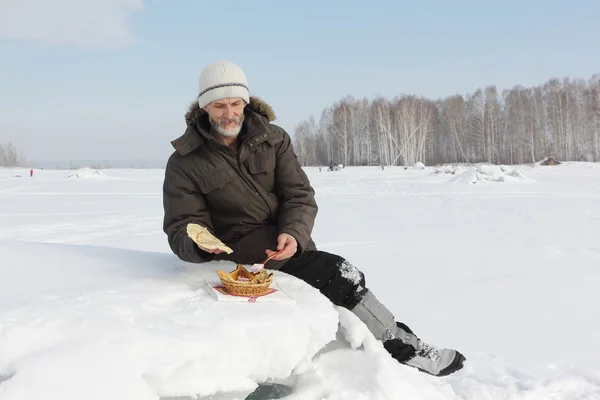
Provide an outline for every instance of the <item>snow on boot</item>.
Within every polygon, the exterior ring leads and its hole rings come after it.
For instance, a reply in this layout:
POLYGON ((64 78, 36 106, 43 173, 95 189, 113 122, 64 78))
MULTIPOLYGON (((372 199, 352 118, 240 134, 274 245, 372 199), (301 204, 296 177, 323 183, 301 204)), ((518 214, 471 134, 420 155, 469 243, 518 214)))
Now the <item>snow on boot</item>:
POLYGON ((435 347, 422 341, 403 324, 397 322, 397 328, 396 337, 384 342, 384 346, 389 353, 397 360, 403 364, 417 368, 421 371, 436 376, 446 376, 461 369, 466 358, 459 352, 455 350, 435 347))
POLYGON ((445 376, 455 372, 463 368, 463 364, 466 359, 461 353, 455 350, 442 348, 437 348, 425 343, 421 340, 417 338, 417 348, 414 357, 408 359, 403 364, 417 368, 421 371, 436 376, 445 376))

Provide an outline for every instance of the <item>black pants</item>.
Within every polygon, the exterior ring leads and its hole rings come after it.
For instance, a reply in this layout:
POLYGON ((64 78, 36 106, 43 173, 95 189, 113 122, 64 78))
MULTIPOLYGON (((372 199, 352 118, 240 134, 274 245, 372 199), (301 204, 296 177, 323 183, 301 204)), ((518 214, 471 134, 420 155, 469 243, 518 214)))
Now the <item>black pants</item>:
POLYGON ((367 291, 364 274, 341 256, 322 251, 305 251, 298 259, 291 259, 282 266, 281 271, 294 276, 306 282, 316 288, 334 304, 351 310, 358 304, 367 291))
MULTIPOLYGON (((301 257, 287 261, 279 270, 303 280, 312 286, 316 288, 334 304, 352 310, 360 301, 368 291, 363 273, 347 261, 341 256, 321 251, 305 251, 301 257)), ((398 362, 404 362, 414 356, 415 350, 411 345, 404 343, 398 339, 393 339, 385 342, 384 347, 398 362)), ((414 334, 412 330, 404 323, 396 321, 397 326, 409 333, 414 334)))

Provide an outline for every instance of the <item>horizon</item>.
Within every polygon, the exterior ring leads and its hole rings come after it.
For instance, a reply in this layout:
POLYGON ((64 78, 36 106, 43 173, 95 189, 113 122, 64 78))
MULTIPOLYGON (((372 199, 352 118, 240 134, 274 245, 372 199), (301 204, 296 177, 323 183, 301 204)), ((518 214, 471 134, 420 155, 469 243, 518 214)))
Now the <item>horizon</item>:
MULTIPOLYGON (((56 171, 60 170, 69 171, 91 169, 91 170, 132 169, 165 169, 166 164, 166 160, 154 159, 149 159, 95 160, 91 159, 89 160, 41 160, 33 162, 27 161, 23 166, 11 166, 13 167, 0 166, 0 169, 28 170, 30 169, 56 171)), ((530 166, 534 164, 539 164, 552 157, 542 157, 534 163, 528 162, 513 164, 508 164, 484 162, 449 162, 424 164, 425 168, 449 166, 474 166, 482 165, 505 166, 515 167, 516 166, 530 166)), ((379 164, 372 165, 351 165, 343 166, 343 169, 366 168, 381 169, 379 164)), ((385 167, 386 169, 393 168, 405 169, 416 167, 413 165, 390 165, 385 167)), ((325 172, 328 165, 322 164, 316 165, 306 165, 301 167, 314 169, 323 168, 325 172)), ((561 161, 561 163, 575 164, 598 163, 592 161, 561 161)), ((418 162, 417 165, 424 163, 418 162)))
POLYGON ((550 4, 537 0, 525 4, 512 0, 499 5, 486 5, 466 0, 451 4, 443 2, 421 4, 387 1, 347 4, 342 7, 310 1, 301 5, 265 1, 259 6, 237 2, 229 24, 247 29, 223 29, 220 18, 205 18, 200 26, 197 15, 221 16, 221 5, 215 3, 127 0, 91 1, 84 7, 72 0, 62 0, 50 7, 40 0, 11 0, 0 5, 0 53, 6 61, 2 64, 0 106, 6 113, 0 122, 0 143, 12 142, 27 160, 121 160, 129 158, 166 160, 173 150, 169 142, 184 133, 183 114, 197 94, 198 76, 206 64, 217 59, 229 59, 242 67, 248 78, 251 93, 271 103, 278 117, 275 121, 293 137, 296 125, 312 116, 318 120, 322 111, 347 96, 370 99, 411 95, 437 101, 457 94, 464 96, 493 85, 501 92, 516 86, 536 87, 552 79, 590 79, 599 72, 600 54, 591 50, 598 47, 600 4, 590 0, 566 1, 550 4))

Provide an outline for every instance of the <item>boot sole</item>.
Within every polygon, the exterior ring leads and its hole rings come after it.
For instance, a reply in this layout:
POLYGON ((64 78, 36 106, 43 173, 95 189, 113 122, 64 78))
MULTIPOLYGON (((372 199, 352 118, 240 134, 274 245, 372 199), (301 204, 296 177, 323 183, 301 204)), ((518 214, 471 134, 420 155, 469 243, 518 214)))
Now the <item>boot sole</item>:
POLYGON ((464 365, 463 365, 466 360, 466 359, 461 353, 457 352, 457 354, 452 363, 448 366, 442 370, 440 372, 437 376, 446 376, 451 374, 463 368, 464 365))
POLYGON ((414 367, 421 372, 434 376, 439 377, 443 377, 451 374, 463 368, 466 358, 462 354, 457 351, 454 359, 450 365, 443 369, 437 374, 433 374, 428 371, 418 367, 414 367))

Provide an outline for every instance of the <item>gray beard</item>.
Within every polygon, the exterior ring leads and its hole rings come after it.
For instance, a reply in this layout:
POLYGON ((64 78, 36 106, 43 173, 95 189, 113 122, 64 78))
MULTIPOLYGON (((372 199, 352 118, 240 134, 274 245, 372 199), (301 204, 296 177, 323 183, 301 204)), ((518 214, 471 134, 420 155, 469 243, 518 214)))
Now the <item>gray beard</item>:
POLYGON ((215 121, 211 118, 209 118, 211 125, 215 130, 217 133, 223 136, 228 137, 234 137, 238 136, 238 135, 241 130, 244 119, 244 118, 243 114, 242 116, 237 127, 233 129, 226 129, 222 128, 218 122, 219 121, 215 121))
POLYGON ((228 137, 236 137, 239 133, 241 129, 241 125, 238 125, 235 129, 231 130, 225 129, 223 128, 217 124, 218 125, 213 125, 214 128, 217 133, 223 136, 228 137))

